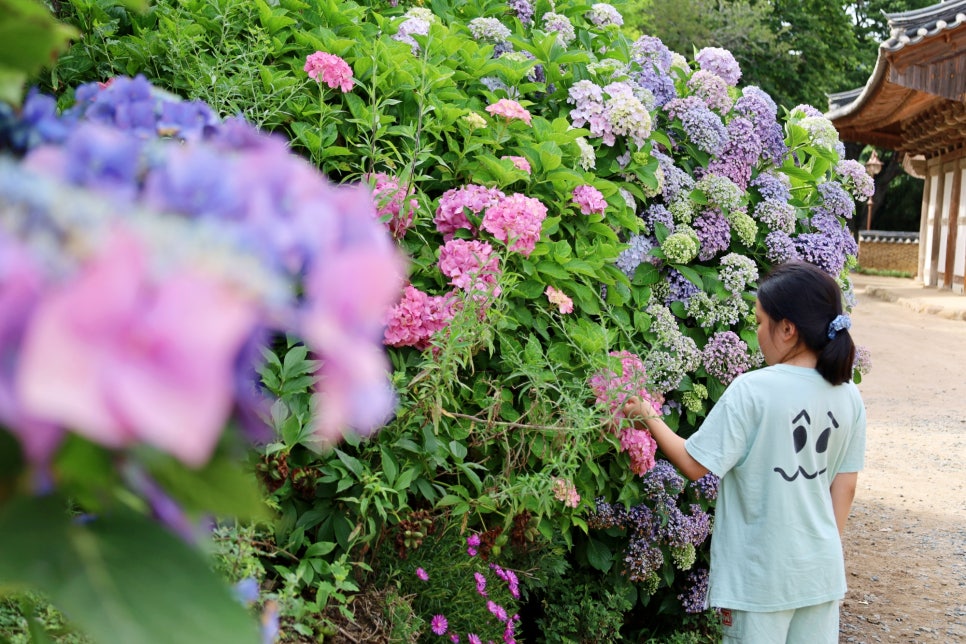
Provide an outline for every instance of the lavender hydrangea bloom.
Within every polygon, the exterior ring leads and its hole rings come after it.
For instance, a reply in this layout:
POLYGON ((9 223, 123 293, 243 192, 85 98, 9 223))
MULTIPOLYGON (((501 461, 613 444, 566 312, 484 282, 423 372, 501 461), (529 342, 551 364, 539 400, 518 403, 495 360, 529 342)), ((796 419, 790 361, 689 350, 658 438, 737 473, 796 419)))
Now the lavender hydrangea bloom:
POLYGON ((696 145, 699 149, 714 156, 721 154, 727 141, 727 132, 721 118, 709 109, 700 98, 694 96, 672 99, 663 106, 670 119, 679 119, 685 133, 690 141, 696 145))
POLYGON ((728 91, 728 84, 719 76, 707 70, 697 70, 687 82, 687 86, 691 93, 701 98, 710 109, 716 110, 726 114, 732 107, 733 101, 728 91))
POLYGON ((714 501, 717 497, 720 480, 718 476, 709 471, 705 476, 691 483, 698 497, 708 501, 714 501))
MULTIPOLYGON (((62 118, 58 115, 56 99, 32 88, 24 101, 19 119, 15 118, 11 109, 8 119, 0 118, 0 147, 8 146, 13 150, 21 153, 40 145, 49 143, 58 144, 66 139, 74 124, 74 119, 62 118)), ((6 109, 0 106, 0 110, 6 109)))
POLYGON ((731 233, 730 224, 721 211, 713 208, 702 211, 694 220, 693 227, 698 236, 700 243, 700 251, 698 257, 699 261, 707 261, 730 247, 731 233))
POLYGON ((478 17, 470 20, 467 26, 473 38, 478 41, 487 41, 497 43, 505 43, 509 38, 511 34, 510 30, 497 18, 478 17))
POLYGON ((738 209, 744 196, 743 190, 728 177, 709 172, 695 184, 695 188, 703 192, 707 198, 709 207, 717 208, 725 212, 729 212, 738 209))
POLYGON ((631 44, 631 60, 640 67, 639 71, 634 74, 634 80, 638 85, 651 91, 655 98, 655 103, 659 108, 678 95, 670 71, 672 64, 672 54, 659 38, 651 36, 643 36, 631 44))
POLYGON ((844 188, 856 199, 863 202, 873 196, 875 190, 873 178, 869 176, 862 164, 855 160, 847 159, 839 162, 835 168, 835 173, 841 176, 844 188))
POLYGON ((652 151, 651 155, 658 160, 661 169, 664 175, 664 182, 662 186, 662 196, 667 203, 672 203, 680 194, 688 195, 694 187, 695 181, 691 174, 677 166, 671 157, 660 152, 652 151))
POLYGON ((646 498, 655 498, 668 496, 677 497, 684 489, 686 481, 671 463, 663 459, 657 459, 653 468, 641 477, 641 490, 646 498))
POLYGON ((851 219, 855 211, 855 204, 851 196, 840 183, 833 181, 829 181, 818 185, 818 189, 823 201, 823 206, 828 212, 837 217, 841 217, 847 219, 851 219))
POLYGON ((797 219, 797 213, 795 207, 785 201, 769 197, 756 204, 753 213, 754 217, 768 228, 774 231, 781 231, 790 235, 794 232, 797 219))
POLYGON ((726 331, 713 334, 706 344, 702 354, 703 363, 706 371, 713 377, 717 378, 725 385, 730 384, 736 377, 749 369, 751 365, 747 344, 731 331, 726 331))
POLYGON ((711 161, 708 171, 727 177, 743 190, 747 188, 753 169, 762 153, 763 145, 755 127, 751 121, 742 117, 734 117, 726 127, 728 141, 720 156, 711 161))
POLYGON ((605 3, 596 3, 591 6, 591 10, 586 15, 587 19, 595 25, 601 27, 616 26, 620 26, 624 24, 623 18, 619 12, 613 5, 605 3))
POLYGON ((765 238, 766 258, 771 262, 775 264, 780 264, 794 259, 798 259, 799 255, 794 243, 789 234, 780 230, 776 230, 767 234, 765 238))
POLYGON ((511 10, 515 13, 518 19, 524 26, 528 27, 533 24, 534 8, 533 3, 529 0, 508 0, 507 4, 511 10))
POLYGON ((575 29, 569 19, 566 15, 553 12, 548 12, 542 15, 544 30, 549 33, 556 33, 558 43, 563 47, 567 47, 576 37, 575 29))
POLYGON ((709 578, 707 569, 703 568, 699 568, 689 573, 687 579, 685 591, 677 596, 685 612, 695 614, 704 612, 708 589, 709 578))
POLYGON ((669 268, 667 276, 667 282, 669 286, 669 292, 665 299, 665 303, 669 305, 675 301, 687 304, 692 296, 700 290, 696 286, 682 274, 674 268, 669 268))
POLYGON ((740 295, 749 285, 757 280, 759 275, 757 266, 751 258, 735 253, 729 253, 721 258, 720 265, 719 277, 727 290, 734 295, 740 295))
POLYGON ((413 55, 418 55, 420 48, 418 42, 412 37, 415 35, 424 36, 428 35, 431 25, 430 21, 421 18, 411 17, 405 20, 400 24, 396 34, 392 36, 393 39, 410 45, 413 55))
POLYGON ((642 213, 641 218, 643 221, 646 233, 654 234, 656 230, 656 224, 661 224, 665 226, 669 232, 674 232, 674 221, 671 214, 665 206, 661 204, 652 204, 642 213))
POLYGON ((624 560, 628 577, 631 581, 646 582, 653 573, 661 568, 664 562, 663 552, 652 544, 649 537, 637 537, 631 539, 625 554, 624 560))
POLYGON ((791 199, 791 186, 789 178, 784 173, 768 171, 760 174, 751 181, 750 185, 757 188, 760 195, 764 198, 772 198, 781 201, 786 202, 791 199))
POLYGON ((82 123, 65 139, 64 148, 66 160, 64 164, 65 179, 75 185, 110 191, 114 196, 122 198, 132 198, 137 189, 137 181, 143 144, 138 138, 127 136, 115 129, 92 123, 82 123))
POLYGON ((699 51, 695 59, 701 69, 709 71, 719 76, 729 85, 736 86, 741 76, 741 72, 738 64, 733 55, 727 50, 715 47, 706 47, 699 51))
POLYGON ((621 252, 616 260, 616 264, 629 278, 633 278, 638 266, 645 261, 648 261, 648 256, 650 252, 654 247, 654 240, 644 235, 634 235, 628 241, 628 248, 621 252))
POLYGON ((624 506, 620 504, 610 504, 602 497, 595 498, 595 507, 588 517, 588 525, 593 529, 606 529, 614 527, 623 527, 626 520, 626 510, 624 506))

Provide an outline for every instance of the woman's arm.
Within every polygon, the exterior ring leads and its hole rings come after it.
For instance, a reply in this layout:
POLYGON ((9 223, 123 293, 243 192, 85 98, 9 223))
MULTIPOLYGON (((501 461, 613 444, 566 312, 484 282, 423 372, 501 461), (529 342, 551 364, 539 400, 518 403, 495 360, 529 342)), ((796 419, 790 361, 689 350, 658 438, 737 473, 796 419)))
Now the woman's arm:
POLYGON ((692 480, 696 480, 707 474, 709 470, 691 456, 685 449, 685 439, 678 435, 658 416, 653 413, 653 409, 635 396, 628 398, 623 407, 623 413, 633 424, 637 429, 642 427, 650 433, 665 456, 686 476, 692 480))
POLYGON ((834 478, 830 486, 830 490, 835 518, 840 535, 844 535, 844 531, 854 497, 857 483, 857 472, 846 472, 837 474, 834 478))

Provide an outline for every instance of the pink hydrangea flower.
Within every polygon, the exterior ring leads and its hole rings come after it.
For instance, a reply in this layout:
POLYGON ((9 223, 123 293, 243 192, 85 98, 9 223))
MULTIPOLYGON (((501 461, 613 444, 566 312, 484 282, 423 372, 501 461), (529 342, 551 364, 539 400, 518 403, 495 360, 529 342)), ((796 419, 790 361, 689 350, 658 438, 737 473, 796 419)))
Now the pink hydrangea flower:
POLYGON ((545 293, 550 303, 557 305, 560 313, 565 314, 573 313, 573 302, 571 298, 561 291, 552 286, 547 286, 545 293))
POLYGON ((562 502, 566 507, 575 508, 579 505, 580 497, 573 483, 566 479, 556 477, 553 481, 553 490, 554 496, 557 500, 562 502))
POLYGON ((331 89, 340 88, 343 93, 350 91, 354 85, 352 68, 341 57, 320 51, 308 55, 303 70, 308 73, 309 77, 318 82, 325 82, 331 89))
POLYGON ((626 428, 620 432, 620 440, 621 450, 628 452, 631 462, 631 469, 635 474, 642 476, 655 467, 655 454, 657 446, 655 441, 648 431, 626 428))
POLYGON ((508 120, 519 119, 531 125, 532 115, 516 101, 509 99, 500 99, 495 103, 488 106, 485 110, 492 115, 502 117, 508 120))
POLYGON ((574 188, 572 200, 575 204, 579 206, 581 212, 586 215, 595 214, 603 214, 607 207, 607 203, 602 193, 594 187, 590 185, 581 185, 574 188))
POLYGON ((441 197, 434 219, 437 229, 443 236, 445 241, 451 239, 456 230, 465 229, 476 232, 474 224, 470 222, 465 210, 477 216, 490 206, 496 203, 506 195, 496 188, 488 188, 474 184, 470 184, 465 186, 448 190, 441 197))
POLYGON ((624 403, 629 396, 637 396, 650 405, 658 415, 661 411, 661 407, 664 401, 661 395, 652 395, 647 388, 647 374, 643 361, 637 355, 627 351, 611 352, 610 356, 620 358, 622 372, 618 373, 609 368, 599 371, 590 378, 589 384, 596 397, 597 404, 602 405, 617 419, 624 418, 622 408, 624 403))
POLYGON ((372 194, 377 207, 377 214, 395 239, 401 239, 413 223, 414 215, 418 208, 418 200, 412 196, 412 185, 408 186, 408 190, 404 191, 397 178, 382 173, 366 176, 369 181, 374 179, 375 183, 372 194))
POLYGON ((440 250, 439 269, 445 275, 451 278, 450 284, 469 292, 482 292, 497 297, 501 290, 496 284, 500 272, 499 257, 489 243, 475 240, 452 239, 444 243, 440 250))
POLYGON ((453 317, 452 302, 451 298, 444 296, 431 296, 410 285, 405 287, 402 300, 390 309, 384 336, 384 344, 397 347, 412 346, 421 350, 429 348, 432 336, 446 326, 453 317))
POLYGON ((234 366, 242 347, 253 331, 256 315, 253 305, 208 276, 183 269, 160 280, 153 277, 143 245, 130 234, 117 233, 77 276, 47 294, 37 306, 24 339, 16 389, 27 413, 41 420, 66 427, 101 445, 117 449, 142 441, 174 456, 189 466, 198 467, 207 462, 232 410, 234 366))
POLYGON ((335 238, 325 245, 325 260, 314 263, 305 281, 306 307, 301 331, 307 343, 322 359, 318 387, 321 400, 314 430, 316 439, 324 441, 337 439, 348 426, 366 434, 385 423, 395 406, 395 397, 389 383, 390 366, 384 351, 378 342, 384 333, 382 322, 389 308, 399 297, 404 282, 405 263, 401 254, 383 230, 372 222, 373 201, 363 185, 336 190, 329 198, 340 205, 340 218, 333 232, 335 238))
POLYGON ((527 159, 521 156, 514 156, 508 155, 500 158, 503 159, 508 159, 513 163, 515 167, 529 174, 532 172, 531 167, 527 159))
POLYGON ((539 200, 516 193, 503 198, 485 210, 481 226, 500 240, 510 245, 510 250, 529 256, 539 239, 543 220, 547 217, 547 208, 539 200))

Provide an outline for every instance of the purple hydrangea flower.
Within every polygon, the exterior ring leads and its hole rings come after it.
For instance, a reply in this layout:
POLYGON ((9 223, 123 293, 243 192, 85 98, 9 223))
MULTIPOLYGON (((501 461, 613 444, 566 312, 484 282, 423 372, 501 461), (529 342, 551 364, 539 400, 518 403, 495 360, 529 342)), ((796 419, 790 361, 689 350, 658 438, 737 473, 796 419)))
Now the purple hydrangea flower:
POLYGON ((685 612, 695 614, 704 612, 708 588, 708 570, 704 568, 699 568, 689 573, 687 579, 685 591, 677 596, 680 601, 685 612))
POLYGON ((793 241, 788 233, 780 230, 776 230, 767 234, 765 238, 766 254, 766 258, 771 262, 775 264, 780 264, 795 259, 799 259, 799 254, 793 241))
POLYGON ((728 85, 736 86, 741 76, 741 72, 738 64, 733 55, 727 50, 715 47, 706 47, 699 51, 695 59, 701 69, 709 71, 721 77, 728 85))
POLYGON ((663 106, 670 119, 679 119, 686 135, 690 141, 703 151, 715 156, 720 155, 727 141, 727 131, 720 117, 709 109, 701 99, 695 96, 672 99, 663 106))
POLYGON ((754 167, 762 153, 763 146, 756 129, 751 121, 742 117, 736 117, 731 120, 726 127, 728 141, 719 157, 713 159, 708 168, 709 172, 719 174, 730 179, 743 190, 747 188, 754 167))
POLYGON ((516 15, 519 20, 524 26, 528 27, 533 24, 534 8, 533 3, 529 0, 508 0, 508 6, 516 15))
POLYGON ((669 286, 669 290, 668 294, 665 298, 665 304, 669 305, 673 302, 678 301, 687 304, 692 296, 700 290, 696 286, 682 274, 674 268, 669 268, 667 278, 667 282, 669 286))
POLYGON ((855 211, 855 203, 852 197, 841 184, 835 181, 828 181, 818 185, 818 190, 822 198, 823 206, 828 212, 837 217, 841 217, 847 219, 851 219, 855 211))
POLYGON ((641 68, 633 74, 634 81, 642 87, 651 91, 654 96, 656 106, 661 107, 677 96, 674 80, 670 73, 672 62, 672 54, 659 38, 651 36, 643 36, 631 44, 631 60, 641 68))
POLYGON ((616 260, 616 264, 629 278, 633 278, 637 268, 642 263, 648 260, 649 253, 654 247, 654 240, 644 235, 634 235, 628 241, 629 247, 621 252, 616 260))
POLYGON ((667 203, 670 203, 683 194, 688 195, 694 187, 695 182, 691 174, 676 165, 673 159, 669 156, 660 152, 652 151, 651 155, 658 160, 659 164, 664 176, 662 187, 662 196, 667 203))
POLYGON ((694 220, 693 227, 698 236, 700 248, 698 257, 700 261, 708 261, 719 253, 729 249, 731 238, 730 224, 719 209, 705 209, 694 220))
POLYGON ((729 384, 739 375, 745 372, 752 366, 747 344, 736 334, 732 331, 716 332, 708 341, 702 353, 703 364, 709 375, 718 379, 725 385, 729 384))
POLYGON ((797 219, 797 212, 795 207, 785 201, 773 198, 767 198, 755 205, 753 212, 754 218, 762 223, 768 228, 774 231, 781 231, 790 235, 794 232, 797 219))
POLYGON ((766 199, 771 198, 779 201, 786 202, 791 199, 791 185, 787 175, 770 171, 761 173, 750 182, 750 185, 758 189, 759 194, 766 199))
POLYGON ((695 71, 686 84, 692 94, 701 98, 710 109, 726 113, 732 108, 733 102, 728 90, 728 84, 719 76, 710 71, 704 70, 695 71))
POLYGON ((699 497, 707 501, 716 501, 720 479, 713 472, 709 472, 705 475, 691 484, 699 497))

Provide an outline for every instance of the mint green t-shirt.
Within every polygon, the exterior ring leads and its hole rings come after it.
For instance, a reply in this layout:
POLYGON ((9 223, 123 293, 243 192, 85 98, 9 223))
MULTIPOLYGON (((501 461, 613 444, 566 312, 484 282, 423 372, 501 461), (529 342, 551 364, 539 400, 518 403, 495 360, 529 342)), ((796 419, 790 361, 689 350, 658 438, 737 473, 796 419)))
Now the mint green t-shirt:
POLYGON ((860 395, 853 382, 832 387, 815 369, 785 365, 777 365, 743 374, 732 382, 696 433, 685 442, 686 449, 693 458, 721 478, 712 537, 709 600, 710 606, 760 612, 785 610, 841 599, 847 591, 843 555, 829 490, 831 482, 837 473, 859 471, 864 463, 866 415, 860 395))

